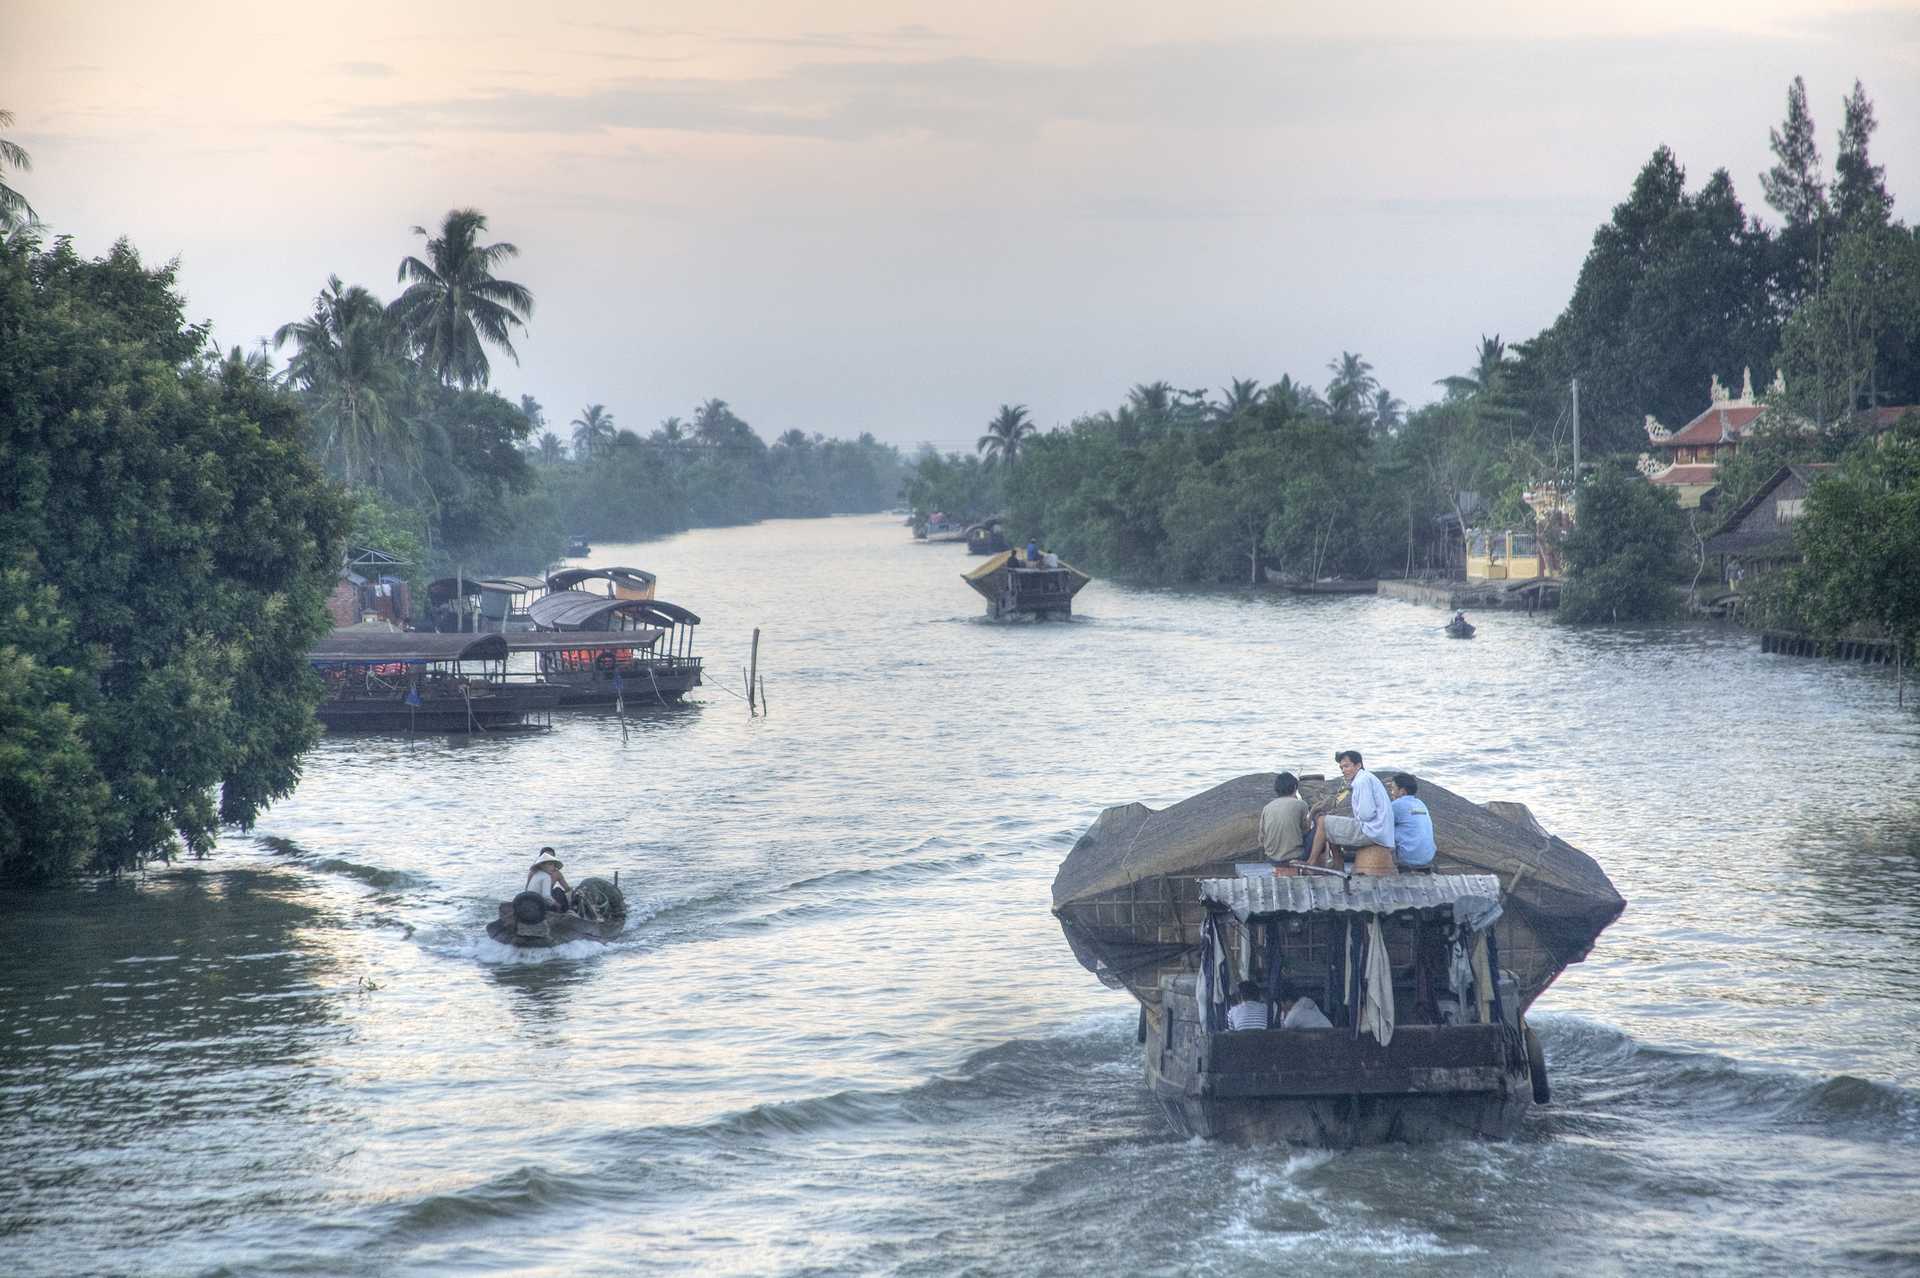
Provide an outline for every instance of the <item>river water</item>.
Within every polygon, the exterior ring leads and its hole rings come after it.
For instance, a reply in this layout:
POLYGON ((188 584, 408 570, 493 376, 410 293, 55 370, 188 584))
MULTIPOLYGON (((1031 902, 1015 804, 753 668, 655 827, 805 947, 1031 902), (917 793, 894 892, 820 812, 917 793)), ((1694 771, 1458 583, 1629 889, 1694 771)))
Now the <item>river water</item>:
POLYGON ((558 716, 551 734, 471 740, 331 737, 311 756, 299 791, 211 857, 114 883, 0 896, 0 1268, 19 1274, 1263 1274, 1293 1264, 1316 1274, 1920 1272, 1920 723, 1880 673, 1760 653, 1749 634, 1691 627, 1575 632, 1522 616, 1485 615, 1471 644, 1442 639, 1439 612, 1388 600, 1086 588, 1073 625, 991 625, 961 580, 962 547, 915 545, 893 519, 849 517, 697 532, 595 556, 659 572, 662 596, 696 610, 712 686, 683 708, 558 716), (1244 771, 1325 770, 1346 745, 1480 800, 1513 798, 1608 868, 1629 910, 1535 1008, 1556 1094, 1514 1142, 1327 1152, 1227 1149, 1175 1137, 1142 1089, 1133 1004, 1076 965, 1047 909, 1056 865, 1102 807, 1138 799, 1159 807, 1244 771), (620 939, 523 958, 485 939, 482 928, 543 843, 561 848, 570 877, 618 872, 635 913, 620 939), (756 624, 771 713, 754 719, 734 694, 756 624))

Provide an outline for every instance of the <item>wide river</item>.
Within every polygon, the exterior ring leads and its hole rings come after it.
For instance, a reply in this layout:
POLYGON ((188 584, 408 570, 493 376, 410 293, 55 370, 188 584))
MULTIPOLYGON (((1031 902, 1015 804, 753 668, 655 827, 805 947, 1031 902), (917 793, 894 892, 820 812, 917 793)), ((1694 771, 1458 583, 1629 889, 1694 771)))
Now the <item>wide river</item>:
POLYGON ((962 581, 962 547, 916 545, 892 518, 850 517, 705 531, 595 555, 658 572, 662 596, 696 610, 711 685, 684 708, 557 716, 551 734, 478 738, 330 737, 309 760, 300 790, 211 856, 116 882, 0 898, 0 1271, 12 1274, 1272 1274, 1773 1274, 1920 1271, 1920 726, 1881 672, 1760 653, 1751 634, 1701 627, 1572 631, 1541 619, 1485 613, 1472 643, 1443 639, 1440 612, 1384 599, 1087 587, 1072 625, 991 625, 962 581), (1142 1087, 1134 1004, 1078 967, 1048 910, 1056 865, 1102 807, 1138 800, 1159 807, 1238 774, 1286 766, 1324 773, 1347 745, 1476 799, 1524 800, 1547 827, 1598 858, 1629 902, 1627 912, 1535 1008, 1556 1094, 1511 1143, 1318 1151, 1226 1148, 1174 1136, 1142 1087), (570 877, 618 872, 635 912, 619 940, 524 957, 485 939, 483 928, 545 842, 561 848, 570 877), (735 694, 756 625, 771 712, 759 718, 735 694))

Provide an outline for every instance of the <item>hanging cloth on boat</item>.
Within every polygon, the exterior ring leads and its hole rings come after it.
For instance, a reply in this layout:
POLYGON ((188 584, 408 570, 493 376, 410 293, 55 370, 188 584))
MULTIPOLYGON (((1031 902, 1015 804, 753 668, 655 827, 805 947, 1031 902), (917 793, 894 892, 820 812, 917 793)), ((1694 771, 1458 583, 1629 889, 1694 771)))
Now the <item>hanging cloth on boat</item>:
POLYGON ((1448 983, 1455 1005, 1454 1017, 1457 1023, 1467 1023, 1474 983, 1472 966, 1468 951, 1467 933, 1462 929, 1456 929, 1455 936, 1450 945, 1448 983))
POLYGON ((1363 1032, 1370 1033, 1383 1048, 1391 1043, 1394 1030, 1394 1007, 1390 960, 1379 918, 1376 914, 1370 918, 1366 932, 1367 948, 1364 972, 1364 989, 1359 1023, 1363 1032))
POLYGON ((1491 1011, 1493 999, 1493 986, 1489 969, 1487 951, 1487 933, 1480 933, 1475 937, 1472 949, 1472 970, 1478 1014, 1478 1022, 1482 1024, 1492 1023, 1491 1011))
POLYGON ((1269 1014, 1269 1025, 1279 1024, 1278 1005, 1281 985, 1282 957, 1280 922, 1276 919, 1269 919, 1265 925, 1266 967, 1264 988, 1269 1014))
POLYGON ((1214 915, 1210 912, 1203 923, 1201 968, 1196 983, 1196 992, 1203 1024, 1208 1032, 1222 1032, 1225 1028, 1226 987, 1228 983, 1227 956, 1219 935, 1219 928, 1214 915))

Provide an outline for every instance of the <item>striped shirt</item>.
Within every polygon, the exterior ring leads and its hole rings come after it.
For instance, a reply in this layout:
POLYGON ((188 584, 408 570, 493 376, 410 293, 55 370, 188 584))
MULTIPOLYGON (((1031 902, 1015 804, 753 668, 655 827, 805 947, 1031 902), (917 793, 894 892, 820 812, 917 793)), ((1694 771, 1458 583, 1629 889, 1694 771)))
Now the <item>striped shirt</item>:
POLYGON ((1227 1018, 1229 1030, 1267 1029, 1269 1025, 1268 1005, 1262 1001, 1243 1001, 1234 1005, 1229 1009, 1227 1018))

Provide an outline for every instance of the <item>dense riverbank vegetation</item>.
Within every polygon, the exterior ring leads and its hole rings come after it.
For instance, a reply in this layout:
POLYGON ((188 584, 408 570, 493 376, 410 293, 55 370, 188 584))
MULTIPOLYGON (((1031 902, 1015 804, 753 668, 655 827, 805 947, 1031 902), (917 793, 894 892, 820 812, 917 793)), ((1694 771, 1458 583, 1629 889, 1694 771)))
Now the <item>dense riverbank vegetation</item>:
POLYGON ((988 422, 977 455, 920 456, 905 490, 917 513, 1010 514, 1017 538, 1035 537, 1093 572, 1159 582, 1253 581, 1263 574, 1385 576, 1437 566, 1447 526, 1533 527, 1526 494, 1565 493, 1573 484, 1571 383, 1578 378, 1584 479, 1607 473, 1601 503, 1631 502, 1633 513, 1596 520, 1569 561, 1580 578, 1567 618, 1638 620, 1670 611, 1664 582, 1680 570, 1686 521, 1666 499, 1626 488, 1649 414, 1676 428, 1704 408, 1710 378, 1779 369, 1787 390, 1775 399, 1797 425, 1761 435, 1727 466, 1717 510, 1732 510, 1786 461, 1831 460, 1871 446, 1865 411, 1877 405, 1920 403, 1920 233, 1895 218, 1881 167, 1870 160, 1873 106, 1859 85, 1844 102, 1832 175, 1824 170, 1803 83, 1794 81, 1761 188, 1775 225, 1749 214, 1724 168, 1691 191, 1677 156, 1657 147, 1593 240, 1566 306, 1550 326, 1526 340, 1463 342, 1463 370, 1439 383, 1435 401, 1406 413, 1361 355, 1344 351, 1329 361, 1323 388, 1290 377, 1238 379, 1214 392, 1140 383, 1116 406, 1003 446, 996 439, 1008 407, 988 422))
POLYGON ((305 424, 291 400, 254 364, 206 350, 206 331, 185 323, 171 268, 148 269, 124 242, 101 260, 83 261, 64 240, 43 251, 32 237, 15 237, 0 250, 0 591, 0 881, 40 881, 82 870, 118 870, 176 848, 206 851, 223 823, 246 825, 298 780, 300 757, 316 738, 316 681, 304 653, 328 624, 322 602, 335 579, 347 516, 339 494, 305 453, 305 424))

